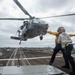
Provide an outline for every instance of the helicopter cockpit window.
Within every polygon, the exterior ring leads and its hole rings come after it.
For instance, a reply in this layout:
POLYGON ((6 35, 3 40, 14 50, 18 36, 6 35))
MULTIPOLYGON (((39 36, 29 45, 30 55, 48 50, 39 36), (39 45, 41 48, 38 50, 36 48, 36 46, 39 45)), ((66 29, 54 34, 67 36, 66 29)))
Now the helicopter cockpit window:
POLYGON ((33 18, 32 23, 36 23, 45 24, 45 22, 39 19, 34 19, 33 18))

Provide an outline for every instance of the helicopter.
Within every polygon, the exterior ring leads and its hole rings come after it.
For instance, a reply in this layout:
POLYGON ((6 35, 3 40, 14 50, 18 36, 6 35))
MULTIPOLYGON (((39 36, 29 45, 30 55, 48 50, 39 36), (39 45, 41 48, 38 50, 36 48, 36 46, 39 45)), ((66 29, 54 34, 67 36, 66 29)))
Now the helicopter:
POLYGON ((71 16, 75 15, 75 13, 71 14, 59 15, 47 17, 37 18, 30 15, 20 3, 18 0, 13 0, 24 13, 24 14, 29 16, 29 18, 0 18, 0 20, 25 20, 23 21, 23 25, 21 25, 17 31, 18 35, 19 36, 11 36, 11 39, 20 40, 19 44, 21 44, 21 41, 27 41, 27 39, 33 38, 39 36, 40 36, 40 40, 44 39, 43 38, 43 34, 44 36, 47 32, 49 25, 44 21, 40 19, 45 18, 49 18, 58 17, 67 16, 71 16))

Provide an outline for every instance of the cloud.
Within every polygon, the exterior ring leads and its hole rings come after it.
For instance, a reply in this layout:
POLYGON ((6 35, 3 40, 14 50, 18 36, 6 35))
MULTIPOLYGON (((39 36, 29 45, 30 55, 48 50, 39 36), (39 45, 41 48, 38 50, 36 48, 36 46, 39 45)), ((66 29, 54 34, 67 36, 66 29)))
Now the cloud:
MULTIPOLYGON (((72 1, 68 0, 32 0, 34 1, 30 0, 18 0, 24 7, 28 12, 30 14, 33 16, 39 17, 43 17, 47 16, 56 15, 62 14, 75 13, 75 0, 70 0, 72 1)), ((55 43, 55 36, 53 36, 49 34, 45 35, 43 40, 41 41, 40 42, 39 36, 32 39, 28 39, 28 40, 24 42, 23 41, 21 45, 17 44, 20 42, 18 41, 12 40, 11 41, 10 36, 15 35, 18 28, 22 25, 23 21, 0 21, 0 47, 50 47, 48 46, 54 47, 55 43)), ((56 29, 60 26, 64 26, 68 34, 69 33, 74 33, 75 31, 75 16, 71 16, 67 17, 57 18, 53 18, 41 19, 43 20, 49 24, 49 29, 47 30, 56 31, 58 30, 56 29)), ((0 17, 13 17, 11 18, 20 17, 18 18, 25 17, 29 17, 25 15, 21 10, 14 2, 13 0, 1 0, 0 5, 0 17)))
POLYGON ((45 12, 51 10, 51 9, 55 10, 59 10, 63 9, 65 9, 63 8, 67 6, 69 1, 67 0, 38 0, 38 6, 40 10, 45 12))
POLYGON ((48 10, 48 8, 53 8, 51 7, 56 8, 60 8, 64 6, 66 3, 67 5, 68 0, 61 0, 63 1, 58 0, 54 1, 56 0, 51 0, 45 1, 47 0, 40 0, 42 1, 39 0, 40 6, 42 3, 42 7, 44 4, 48 10))

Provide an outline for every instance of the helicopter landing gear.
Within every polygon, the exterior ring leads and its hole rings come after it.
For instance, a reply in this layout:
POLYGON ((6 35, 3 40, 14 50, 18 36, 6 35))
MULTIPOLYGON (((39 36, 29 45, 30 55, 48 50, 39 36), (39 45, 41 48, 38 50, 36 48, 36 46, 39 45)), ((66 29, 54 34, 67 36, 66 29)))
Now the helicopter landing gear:
POLYGON ((24 32, 23 40, 26 41, 27 41, 27 37, 26 39, 27 34, 25 33, 24 32))
POLYGON ((43 36, 41 34, 40 39, 41 40, 43 40, 43 36))
POLYGON ((20 39, 19 46, 21 44, 21 40, 20 39))
POLYGON ((24 39, 24 41, 27 41, 27 39, 24 39))
POLYGON ((19 30, 17 30, 18 34, 18 37, 20 37, 20 35, 21 31, 19 30))
POLYGON ((27 39, 23 38, 25 39, 21 39, 19 43, 20 46, 22 40, 25 41, 27 41, 27 39))
POLYGON ((20 39, 19 46, 21 44, 21 40, 20 39))

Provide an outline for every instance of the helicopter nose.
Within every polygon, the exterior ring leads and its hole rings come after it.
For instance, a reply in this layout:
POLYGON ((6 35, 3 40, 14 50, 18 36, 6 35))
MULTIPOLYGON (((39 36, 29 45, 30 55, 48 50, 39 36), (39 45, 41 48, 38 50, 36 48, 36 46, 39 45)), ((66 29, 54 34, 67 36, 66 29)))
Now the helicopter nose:
POLYGON ((45 25, 48 26, 48 24, 45 25))
POLYGON ((48 28, 50 26, 47 24, 44 25, 48 28))

